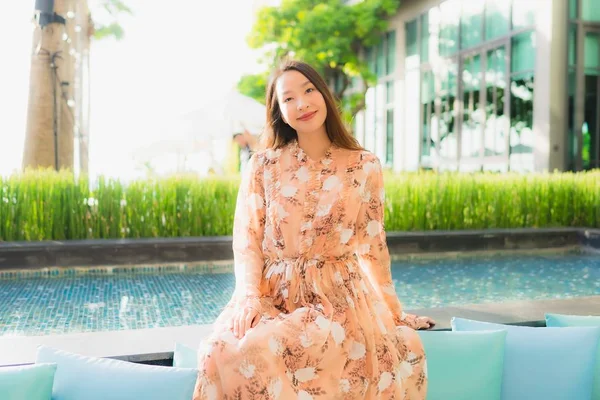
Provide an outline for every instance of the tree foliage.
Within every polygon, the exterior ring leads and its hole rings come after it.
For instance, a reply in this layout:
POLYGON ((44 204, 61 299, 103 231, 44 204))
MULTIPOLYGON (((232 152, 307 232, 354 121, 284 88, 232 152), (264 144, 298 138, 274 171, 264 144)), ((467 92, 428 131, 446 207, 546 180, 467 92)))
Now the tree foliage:
POLYGON ((126 14, 129 15, 133 15, 132 10, 121 0, 99 0, 92 9, 92 14, 95 21, 94 32, 94 38, 99 40, 102 39, 112 37, 118 40, 122 39, 124 36, 124 31, 118 20, 120 15, 126 14))
MULTIPOLYGON (((337 81, 334 92, 348 121, 365 107, 365 95, 368 88, 376 82, 376 77, 360 54, 362 49, 377 45, 388 26, 387 19, 397 11, 399 0, 364 0, 347 4, 339 0, 283 0, 279 7, 265 7, 260 10, 248 38, 249 47, 264 50, 264 56, 260 61, 268 70, 287 56, 307 62, 317 69, 329 83, 337 81), (349 90, 353 82, 363 82, 359 90, 349 90)), ((265 93, 263 78, 266 74, 243 76, 238 85, 238 89, 243 93, 253 97, 257 93, 265 93)))
POLYGON ((246 75, 242 76, 237 85, 238 91, 264 104, 266 96, 266 88, 268 77, 268 72, 262 72, 264 73, 246 75))

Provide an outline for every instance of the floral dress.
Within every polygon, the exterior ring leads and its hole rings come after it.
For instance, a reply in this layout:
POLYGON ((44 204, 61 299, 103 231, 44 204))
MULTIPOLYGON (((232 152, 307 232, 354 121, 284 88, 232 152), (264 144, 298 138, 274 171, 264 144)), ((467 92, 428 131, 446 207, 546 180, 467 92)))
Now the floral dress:
POLYGON ((311 160, 295 140, 280 149, 259 152, 253 155, 241 185, 235 215, 233 243, 235 262, 236 289, 231 300, 215 322, 213 334, 201 344, 199 351, 199 377, 193 400, 294 399, 396 399, 419 400, 425 398, 427 386, 426 361, 422 344, 415 330, 417 317, 404 313, 395 291, 390 272, 390 260, 383 224, 384 198, 382 171, 378 158, 369 152, 347 150, 332 145, 321 160, 311 160), (229 329, 229 322, 236 308, 244 305, 254 307, 262 315, 259 323, 238 340, 229 329))

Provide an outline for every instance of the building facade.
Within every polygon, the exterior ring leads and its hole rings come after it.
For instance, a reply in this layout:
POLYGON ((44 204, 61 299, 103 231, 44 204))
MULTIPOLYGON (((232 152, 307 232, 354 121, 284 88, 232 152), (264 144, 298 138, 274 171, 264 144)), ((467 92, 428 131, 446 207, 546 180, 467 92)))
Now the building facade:
POLYGON ((600 168, 600 61, 600 8, 595 0, 403 0, 397 14, 389 20, 389 30, 379 45, 365 51, 364 56, 378 78, 378 84, 367 91, 367 109, 358 114, 354 122, 355 133, 362 145, 376 153, 384 164, 393 169, 411 171, 422 169, 470 171, 525 172, 600 168))

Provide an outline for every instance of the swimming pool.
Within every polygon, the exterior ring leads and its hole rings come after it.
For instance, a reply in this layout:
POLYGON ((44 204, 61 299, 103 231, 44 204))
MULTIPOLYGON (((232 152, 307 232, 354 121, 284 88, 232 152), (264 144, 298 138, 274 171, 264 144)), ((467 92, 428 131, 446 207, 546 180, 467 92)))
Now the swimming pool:
MULTIPOLYGON (((176 273, 164 273, 81 275, 39 278, 0 279, 0 335, 38 335, 147 328, 211 323, 231 296, 234 286, 234 277, 231 273, 211 274, 196 272, 176 273)), ((463 304, 561 298, 600 295, 600 256, 580 253, 543 255, 511 255, 394 262, 392 272, 398 294, 406 309, 437 307, 463 304)))

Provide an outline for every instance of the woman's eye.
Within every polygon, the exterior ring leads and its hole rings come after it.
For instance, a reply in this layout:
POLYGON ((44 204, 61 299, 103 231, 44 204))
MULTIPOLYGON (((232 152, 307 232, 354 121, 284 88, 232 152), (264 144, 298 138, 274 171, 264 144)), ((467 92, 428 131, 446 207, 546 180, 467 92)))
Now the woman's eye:
POLYGON ((306 93, 310 93, 310 92, 314 91, 314 88, 308 88, 306 91, 306 93))
POLYGON ((285 103, 291 100, 293 98, 289 97, 285 99, 284 98, 284 103, 285 103))

